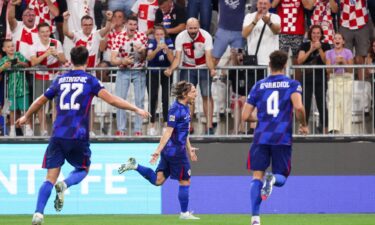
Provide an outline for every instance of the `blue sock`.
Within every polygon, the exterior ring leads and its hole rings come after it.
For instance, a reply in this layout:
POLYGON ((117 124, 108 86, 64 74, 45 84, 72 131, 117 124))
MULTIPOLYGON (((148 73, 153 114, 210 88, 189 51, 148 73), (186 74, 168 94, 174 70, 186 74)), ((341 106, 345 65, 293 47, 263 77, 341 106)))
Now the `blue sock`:
POLYGON ((178 198, 180 203, 181 211, 182 212, 184 213, 187 212, 188 208, 189 198, 189 186, 181 186, 180 184, 179 189, 178 198))
POLYGON ((252 216, 259 216, 259 212, 261 201, 262 201, 261 196, 261 189, 263 185, 263 183, 262 181, 257 179, 254 179, 251 181, 250 188, 252 212, 252 216))
POLYGON ((82 169, 74 169, 64 181, 66 184, 68 188, 73 185, 75 185, 81 182, 87 175, 88 174, 86 170, 82 169))
POLYGON ((280 174, 274 174, 275 179, 275 183, 274 185, 278 187, 280 187, 284 185, 286 181, 287 178, 284 176, 280 174))
POLYGON ((35 212, 40 212, 38 213, 44 214, 44 210, 47 202, 51 194, 52 189, 54 185, 49 181, 45 181, 41 186, 39 190, 37 202, 36 208, 35 212))
POLYGON ((151 184, 156 185, 157 176, 155 172, 150 168, 142 166, 138 164, 138 166, 136 170, 140 174, 151 183, 151 184))

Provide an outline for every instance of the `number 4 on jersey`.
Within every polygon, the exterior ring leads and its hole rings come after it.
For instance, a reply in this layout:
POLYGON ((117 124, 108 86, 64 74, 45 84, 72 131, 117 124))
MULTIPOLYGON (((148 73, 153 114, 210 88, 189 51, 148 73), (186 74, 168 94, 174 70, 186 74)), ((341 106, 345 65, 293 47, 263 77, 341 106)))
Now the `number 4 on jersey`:
POLYGON ((279 109, 279 92, 277 91, 273 91, 269 97, 267 99, 267 114, 269 115, 273 115, 273 117, 277 117, 278 114, 280 110, 279 109))

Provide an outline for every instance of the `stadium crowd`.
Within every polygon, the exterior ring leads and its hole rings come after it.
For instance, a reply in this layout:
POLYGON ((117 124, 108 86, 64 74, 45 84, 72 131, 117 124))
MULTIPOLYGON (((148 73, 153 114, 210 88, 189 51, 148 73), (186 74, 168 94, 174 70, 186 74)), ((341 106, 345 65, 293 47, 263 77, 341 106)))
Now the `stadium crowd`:
MULTIPOLYGON (((69 52, 73 46, 85 46, 89 51, 87 68, 103 68, 103 72, 92 73, 104 82, 115 80, 115 93, 124 99, 128 98, 129 87, 132 82, 136 107, 143 108, 146 89, 149 97, 151 117, 147 135, 157 135, 156 114, 159 89, 161 85, 162 118, 166 127, 170 90, 173 80, 187 80, 199 86, 206 120, 204 134, 212 135, 216 133, 213 121, 214 104, 211 87, 214 77, 227 75, 235 94, 232 106, 239 133, 245 132, 245 127, 239 120, 239 113, 249 91, 253 84, 266 76, 270 53, 279 49, 291 54, 290 62, 294 65, 375 65, 375 43, 372 39, 374 31, 375 4, 369 0, 187 0, 5 0, 0 0, 0 34, 2 50, 0 64, 1 79, 0 92, 0 110, 5 101, 9 101, 10 119, 0 117, 1 132, 13 137, 20 133, 13 122, 29 107, 29 102, 45 92, 57 74, 56 69, 71 67, 69 52), (259 69, 229 69, 218 72, 216 68, 224 65, 234 66, 238 65, 263 66, 259 69), (43 67, 50 71, 37 71, 31 76, 15 68, 43 67), (110 76, 105 67, 119 67, 116 76, 110 76), (165 70, 145 69, 164 66, 165 70), (8 120, 10 129, 5 132, 8 120), (184 69, 178 71, 180 64, 184 69)), ((369 81, 373 87, 373 70, 344 68, 295 70, 294 77, 302 82, 304 98, 308 118, 314 94, 319 112, 319 128, 322 133, 333 132, 343 134, 351 134, 354 80, 369 81)), ((116 136, 131 135, 142 136, 142 118, 135 116, 133 129, 129 130, 127 114, 122 110, 116 112, 116 136)), ((25 136, 48 135, 45 111, 40 110, 38 117, 40 130, 35 133, 33 121, 28 121, 23 131, 25 136)), ((195 132, 193 122, 190 126, 190 134, 195 132)))

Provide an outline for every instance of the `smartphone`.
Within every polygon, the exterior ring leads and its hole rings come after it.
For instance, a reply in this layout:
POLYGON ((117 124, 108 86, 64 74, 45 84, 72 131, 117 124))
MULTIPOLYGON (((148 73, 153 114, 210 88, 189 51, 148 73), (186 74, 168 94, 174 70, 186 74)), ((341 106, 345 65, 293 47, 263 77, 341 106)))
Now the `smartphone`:
POLYGON ((12 59, 10 60, 11 64, 11 66, 12 66, 16 65, 18 61, 17 60, 15 57, 14 59, 12 59))
POLYGON ((49 46, 51 47, 55 47, 55 43, 52 42, 51 41, 49 46))
POLYGON ((160 44, 164 44, 165 43, 165 39, 163 38, 161 39, 160 40, 160 44))

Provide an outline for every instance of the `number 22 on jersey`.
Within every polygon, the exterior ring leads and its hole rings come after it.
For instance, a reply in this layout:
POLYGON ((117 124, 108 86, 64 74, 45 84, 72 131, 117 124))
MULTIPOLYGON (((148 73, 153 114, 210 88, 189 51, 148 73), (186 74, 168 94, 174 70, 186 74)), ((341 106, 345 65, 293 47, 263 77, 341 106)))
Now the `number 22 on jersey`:
POLYGON ((60 109, 63 110, 79 110, 80 108, 80 104, 78 103, 76 103, 76 99, 83 91, 83 84, 81 83, 64 83, 60 85, 60 90, 62 90, 63 91, 60 98, 60 109), (75 91, 70 95, 70 99, 67 103, 63 103, 66 101, 64 101, 70 91, 75 91))
POLYGON ((269 97, 267 99, 267 114, 269 115, 273 115, 274 118, 277 117, 278 114, 280 110, 279 109, 279 91, 273 91, 269 97))

